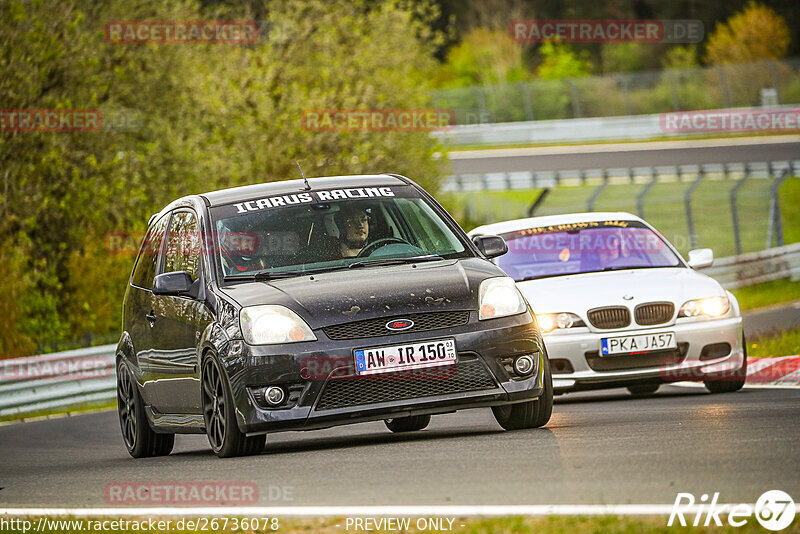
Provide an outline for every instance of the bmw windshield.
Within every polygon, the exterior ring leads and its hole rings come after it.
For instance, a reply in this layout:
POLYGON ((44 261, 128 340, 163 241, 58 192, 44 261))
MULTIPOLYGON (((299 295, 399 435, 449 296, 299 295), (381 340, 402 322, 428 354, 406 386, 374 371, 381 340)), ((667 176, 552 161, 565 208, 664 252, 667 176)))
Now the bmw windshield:
POLYGON ((344 268, 463 257, 472 255, 453 230, 414 188, 406 186, 389 186, 312 191, 281 194, 211 208, 214 231, 214 245, 218 251, 219 267, 225 279, 262 277, 276 278, 344 268))
POLYGON ((682 265, 681 261, 660 235, 639 221, 598 221, 567 224, 533 228, 504 234, 509 250, 507 254, 498 258, 497 263, 505 272, 518 281, 557 276, 617 270, 666 267, 676 267, 682 265))

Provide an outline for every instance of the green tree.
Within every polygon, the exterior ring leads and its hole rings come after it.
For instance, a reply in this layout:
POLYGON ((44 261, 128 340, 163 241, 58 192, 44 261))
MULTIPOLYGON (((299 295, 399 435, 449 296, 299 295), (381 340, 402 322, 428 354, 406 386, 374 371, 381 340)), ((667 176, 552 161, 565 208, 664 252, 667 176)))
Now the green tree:
POLYGON ((585 55, 575 53, 568 45, 553 41, 548 41, 543 44, 540 49, 540 53, 542 57, 542 61, 537 69, 537 73, 540 78, 548 80, 556 80, 581 77, 591 75, 591 65, 585 55))
POLYGON ((785 56, 790 40, 789 29, 784 19, 771 9, 761 4, 751 1, 743 11, 732 16, 727 22, 719 24, 709 38, 706 50, 706 60, 713 64, 751 62, 766 59, 778 59, 785 56))
POLYGON ((440 73, 439 85, 443 87, 463 87, 475 85, 490 85, 510 83, 526 80, 529 76, 523 62, 522 48, 512 40, 507 30, 503 31, 498 30, 494 31, 479 27, 467 33, 461 42, 450 50, 447 60, 440 73))

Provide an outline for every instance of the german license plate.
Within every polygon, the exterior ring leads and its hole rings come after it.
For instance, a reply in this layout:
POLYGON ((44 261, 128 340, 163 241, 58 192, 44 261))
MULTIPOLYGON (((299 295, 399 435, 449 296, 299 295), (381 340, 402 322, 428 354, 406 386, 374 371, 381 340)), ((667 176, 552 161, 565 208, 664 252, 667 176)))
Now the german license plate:
POLYGON ((354 354, 357 374, 364 375, 455 364, 457 358, 454 339, 441 339, 416 343, 360 349, 355 349, 354 354))
POLYGON ((677 349, 677 343, 674 333, 670 332, 654 333, 607 338, 601 338, 601 356, 605 356, 617 354, 641 353, 659 350, 677 349))

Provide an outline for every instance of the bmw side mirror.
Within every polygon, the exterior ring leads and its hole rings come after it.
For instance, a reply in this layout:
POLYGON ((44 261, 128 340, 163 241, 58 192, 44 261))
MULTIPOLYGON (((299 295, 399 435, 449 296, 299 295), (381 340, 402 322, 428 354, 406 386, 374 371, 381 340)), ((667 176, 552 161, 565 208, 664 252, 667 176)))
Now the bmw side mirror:
POLYGON ((689 251, 688 256, 688 263, 691 268, 698 269, 709 267, 713 264, 713 251, 709 248, 705 248, 703 249, 697 249, 689 251))
POLYGON ((188 294, 191 288, 193 281, 191 275, 185 271, 176 271, 157 275, 154 280, 153 287, 153 294, 158 295, 179 296, 188 294))
POLYGON ((486 258, 491 259, 502 255, 508 252, 508 248, 506 242, 502 237, 494 235, 485 235, 483 236, 477 236, 473 238, 473 242, 478 249, 486 258))

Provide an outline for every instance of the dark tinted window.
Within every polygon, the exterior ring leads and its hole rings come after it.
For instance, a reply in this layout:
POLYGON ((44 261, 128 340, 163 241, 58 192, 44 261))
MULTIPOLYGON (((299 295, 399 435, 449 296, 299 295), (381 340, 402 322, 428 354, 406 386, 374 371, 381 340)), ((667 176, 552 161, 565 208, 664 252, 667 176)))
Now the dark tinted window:
POLYGON ((165 257, 163 268, 161 272, 186 271, 196 280, 198 271, 200 258, 200 243, 197 219, 192 212, 183 211, 174 213, 170 224, 165 257))
POLYGON ((147 289, 152 289, 153 281, 156 271, 156 264, 163 245, 167 223, 169 219, 168 213, 152 225, 141 247, 135 268, 131 279, 131 283, 136 286, 147 289))

